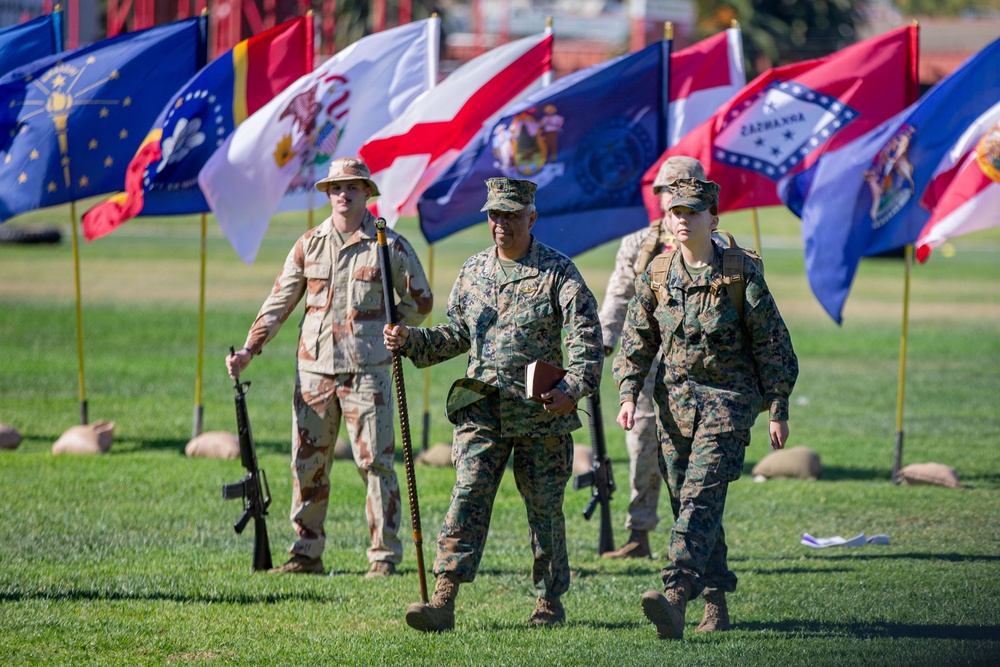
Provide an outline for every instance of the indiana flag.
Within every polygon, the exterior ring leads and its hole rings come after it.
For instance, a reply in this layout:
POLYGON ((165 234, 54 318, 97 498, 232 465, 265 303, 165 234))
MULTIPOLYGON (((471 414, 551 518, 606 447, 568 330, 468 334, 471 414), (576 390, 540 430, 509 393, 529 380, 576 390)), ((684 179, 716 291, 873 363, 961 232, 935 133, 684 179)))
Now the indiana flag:
POLYGON ((746 86, 741 30, 733 28, 709 37, 687 48, 672 53, 670 60, 670 95, 667 146, 673 146, 742 90, 746 86))
POLYGON ((860 258, 895 250, 914 243, 931 214, 919 202, 946 155, 981 115, 1000 101, 1000 43, 999 39, 975 55, 929 90, 921 99, 891 119, 835 151, 825 152, 811 168, 793 176, 781 188, 790 208, 801 216, 807 277, 814 294, 831 317, 840 324, 843 308, 860 258))
POLYGON ((916 255, 919 262, 927 261, 932 250, 951 238, 1000 225, 1000 101, 976 120, 962 136, 939 166, 921 202, 924 206, 931 205, 932 215, 920 233, 916 243, 916 255), (940 192, 931 192, 936 188, 940 192))
POLYGON ((323 164, 333 157, 354 155, 372 134, 398 117, 415 99, 430 88, 435 82, 439 19, 432 18, 365 36, 299 79, 241 124, 209 159, 198 176, 200 186, 225 235, 244 263, 254 261, 272 215, 277 211, 287 190, 303 186, 311 188, 314 183, 295 184, 313 172, 302 165, 323 164))
POLYGON ((0 76, 35 60, 60 52, 62 48, 62 11, 56 11, 25 22, 0 29, 0 76))
POLYGON ((312 23, 307 17, 293 19, 239 43, 231 50, 211 62, 182 87, 164 108, 127 168, 124 192, 90 209, 83 217, 83 230, 88 241, 105 236, 135 215, 173 215, 209 212, 209 207, 197 182, 198 174, 211 155, 238 125, 296 80, 312 70, 312 23))
POLYGON ((639 183, 646 167, 653 162, 665 146, 670 42, 663 41, 636 52, 574 72, 508 106, 460 155, 453 165, 422 194, 418 206, 422 230, 429 243, 487 219, 480 210, 486 198, 485 180, 496 175, 530 180, 537 184, 535 203, 539 216, 531 232, 541 241, 571 256, 647 224, 639 183))
POLYGON ((22 212, 102 194, 119 189, 125 178, 125 169, 149 128, 173 93, 205 64, 205 17, 198 17, 112 38, 35 61, 0 78, 0 222, 22 212))
POLYGON ((670 149, 647 172, 643 180, 650 220, 660 216, 659 204, 649 188, 663 160, 678 154, 696 158, 705 166, 708 177, 720 184, 720 212, 783 203, 777 192, 778 181, 813 164, 821 153, 843 146, 905 108, 917 98, 917 27, 906 27, 861 42, 826 57, 772 69, 760 75, 714 114, 670 149))
POLYGON ((369 167, 381 193, 374 209, 392 225, 402 215, 415 215, 418 197, 433 177, 448 167, 488 120, 496 114, 509 102, 538 82, 551 67, 552 33, 542 33, 497 47, 459 67, 441 83, 416 102, 402 115, 370 138, 360 149, 359 155, 369 167))

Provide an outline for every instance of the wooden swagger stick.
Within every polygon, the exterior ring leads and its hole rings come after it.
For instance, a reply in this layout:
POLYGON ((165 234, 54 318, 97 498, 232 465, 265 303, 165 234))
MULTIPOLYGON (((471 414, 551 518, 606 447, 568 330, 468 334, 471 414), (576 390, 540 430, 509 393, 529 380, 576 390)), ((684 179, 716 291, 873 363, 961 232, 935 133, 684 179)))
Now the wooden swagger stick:
MULTIPOLYGON (((419 579, 421 599, 424 603, 428 602, 428 596, 422 546, 422 535, 409 423, 401 354, 396 349, 392 354, 392 371, 399 415, 405 472, 419 579)), ((386 230, 386 219, 379 217, 376 222, 379 262, 382 279, 384 302, 388 323, 393 325, 398 322, 386 230)))

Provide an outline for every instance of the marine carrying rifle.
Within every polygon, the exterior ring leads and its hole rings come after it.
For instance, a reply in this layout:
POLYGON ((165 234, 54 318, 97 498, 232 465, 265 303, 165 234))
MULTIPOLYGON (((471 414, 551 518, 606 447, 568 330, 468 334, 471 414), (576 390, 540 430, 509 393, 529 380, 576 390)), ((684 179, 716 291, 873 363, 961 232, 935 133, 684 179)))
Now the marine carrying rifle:
POLYGON ((573 482, 573 489, 578 490, 587 487, 592 487, 592 497, 582 513, 585 519, 590 520, 596 508, 601 507, 598 546, 598 555, 614 550, 614 544, 610 503, 615 487, 610 459, 607 455, 599 391, 595 391, 586 397, 589 416, 593 461, 591 469, 585 473, 575 476, 573 482))
MULTIPOLYGON (((239 482, 222 485, 222 500, 241 498, 245 500, 244 512, 234 525, 235 533, 241 534, 252 517, 254 521, 254 547, 252 571, 269 570, 273 567, 265 518, 271 498, 265 473, 258 465, 256 451, 246 405, 245 388, 249 387, 250 382, 240 383, 238 378, 234 381, 236 414, 241 461, 243 466, 248 471, 246 477, 239 482)), ((231 346, 230 355, 235 354, 235 350, 231 346)))

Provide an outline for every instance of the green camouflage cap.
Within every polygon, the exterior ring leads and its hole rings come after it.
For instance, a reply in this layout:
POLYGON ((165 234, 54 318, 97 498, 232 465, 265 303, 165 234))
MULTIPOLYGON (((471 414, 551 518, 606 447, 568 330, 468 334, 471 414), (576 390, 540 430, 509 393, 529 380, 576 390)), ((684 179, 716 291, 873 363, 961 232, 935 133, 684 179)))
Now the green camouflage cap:
POLYGON ((453 383, 450 389, 446 401, 446 413, 451 423, 457 424, 457 414, 460 410, 485 398, 495 395, 498 391, 497 387, 473 378, 460 378, 453 383))
POLYGON ((652 192, 657 195, 676 179, 681 178, 695 178, 703 180, 708 180, 702 164, 697 159, 686 156, 673 156, 664 161, 660 167, 652 185, 652 192))
POLYGON ((716 182, 703 180, 695 178, 678 178, 666 187, 672 198, 670 205, 671 209, 678 207, 687 207, 699 212, 718 208, 718 196, 721 188, 716 182))
POLYGON ((484 212, 492 210, 507 212, 518 212, 534 203, 534 196, 537 185, 531 181, 506 178, 502 176, 485 180, 488 190, 487 201, 480 211, 484 212))

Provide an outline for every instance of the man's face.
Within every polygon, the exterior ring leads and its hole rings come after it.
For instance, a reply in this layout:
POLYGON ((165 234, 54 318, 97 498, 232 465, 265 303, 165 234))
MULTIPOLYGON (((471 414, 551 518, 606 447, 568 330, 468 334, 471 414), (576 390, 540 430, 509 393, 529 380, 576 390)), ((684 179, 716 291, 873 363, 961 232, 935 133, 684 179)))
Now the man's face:
MULTIPOLYGON (((660 206, 665 218, 670 218, 670 204, 672 200, 672 194, 665 188, 660 191, 659 198, 660 206)), ((653 224, 654 220, 649 223, 653 224)))
POLYGON ((327 184, 327 191, 333 210, 343 215, 354 213, 365 208, 369 193, 367 184, 358 178, 353 180, 338 181, 327 184))
POLYGON ((708 210, 698 212, 691 208, 684 206, 677 206, 669 210, 669 215, 667 216, 668 226, 678 242, 686 244, 692 241, 696 242, 710 239, 712 232, 718 227, 718 216, 713 214, 708 210))
POLYGON ((530 232, 537 217, 537 212, 528 213, 527 208, 517 212, 511 212, 492 210, 488 212, 489 225, 491 234, 501 256, 507 259, 518 259, 526 254, 530 244, 530 232))

